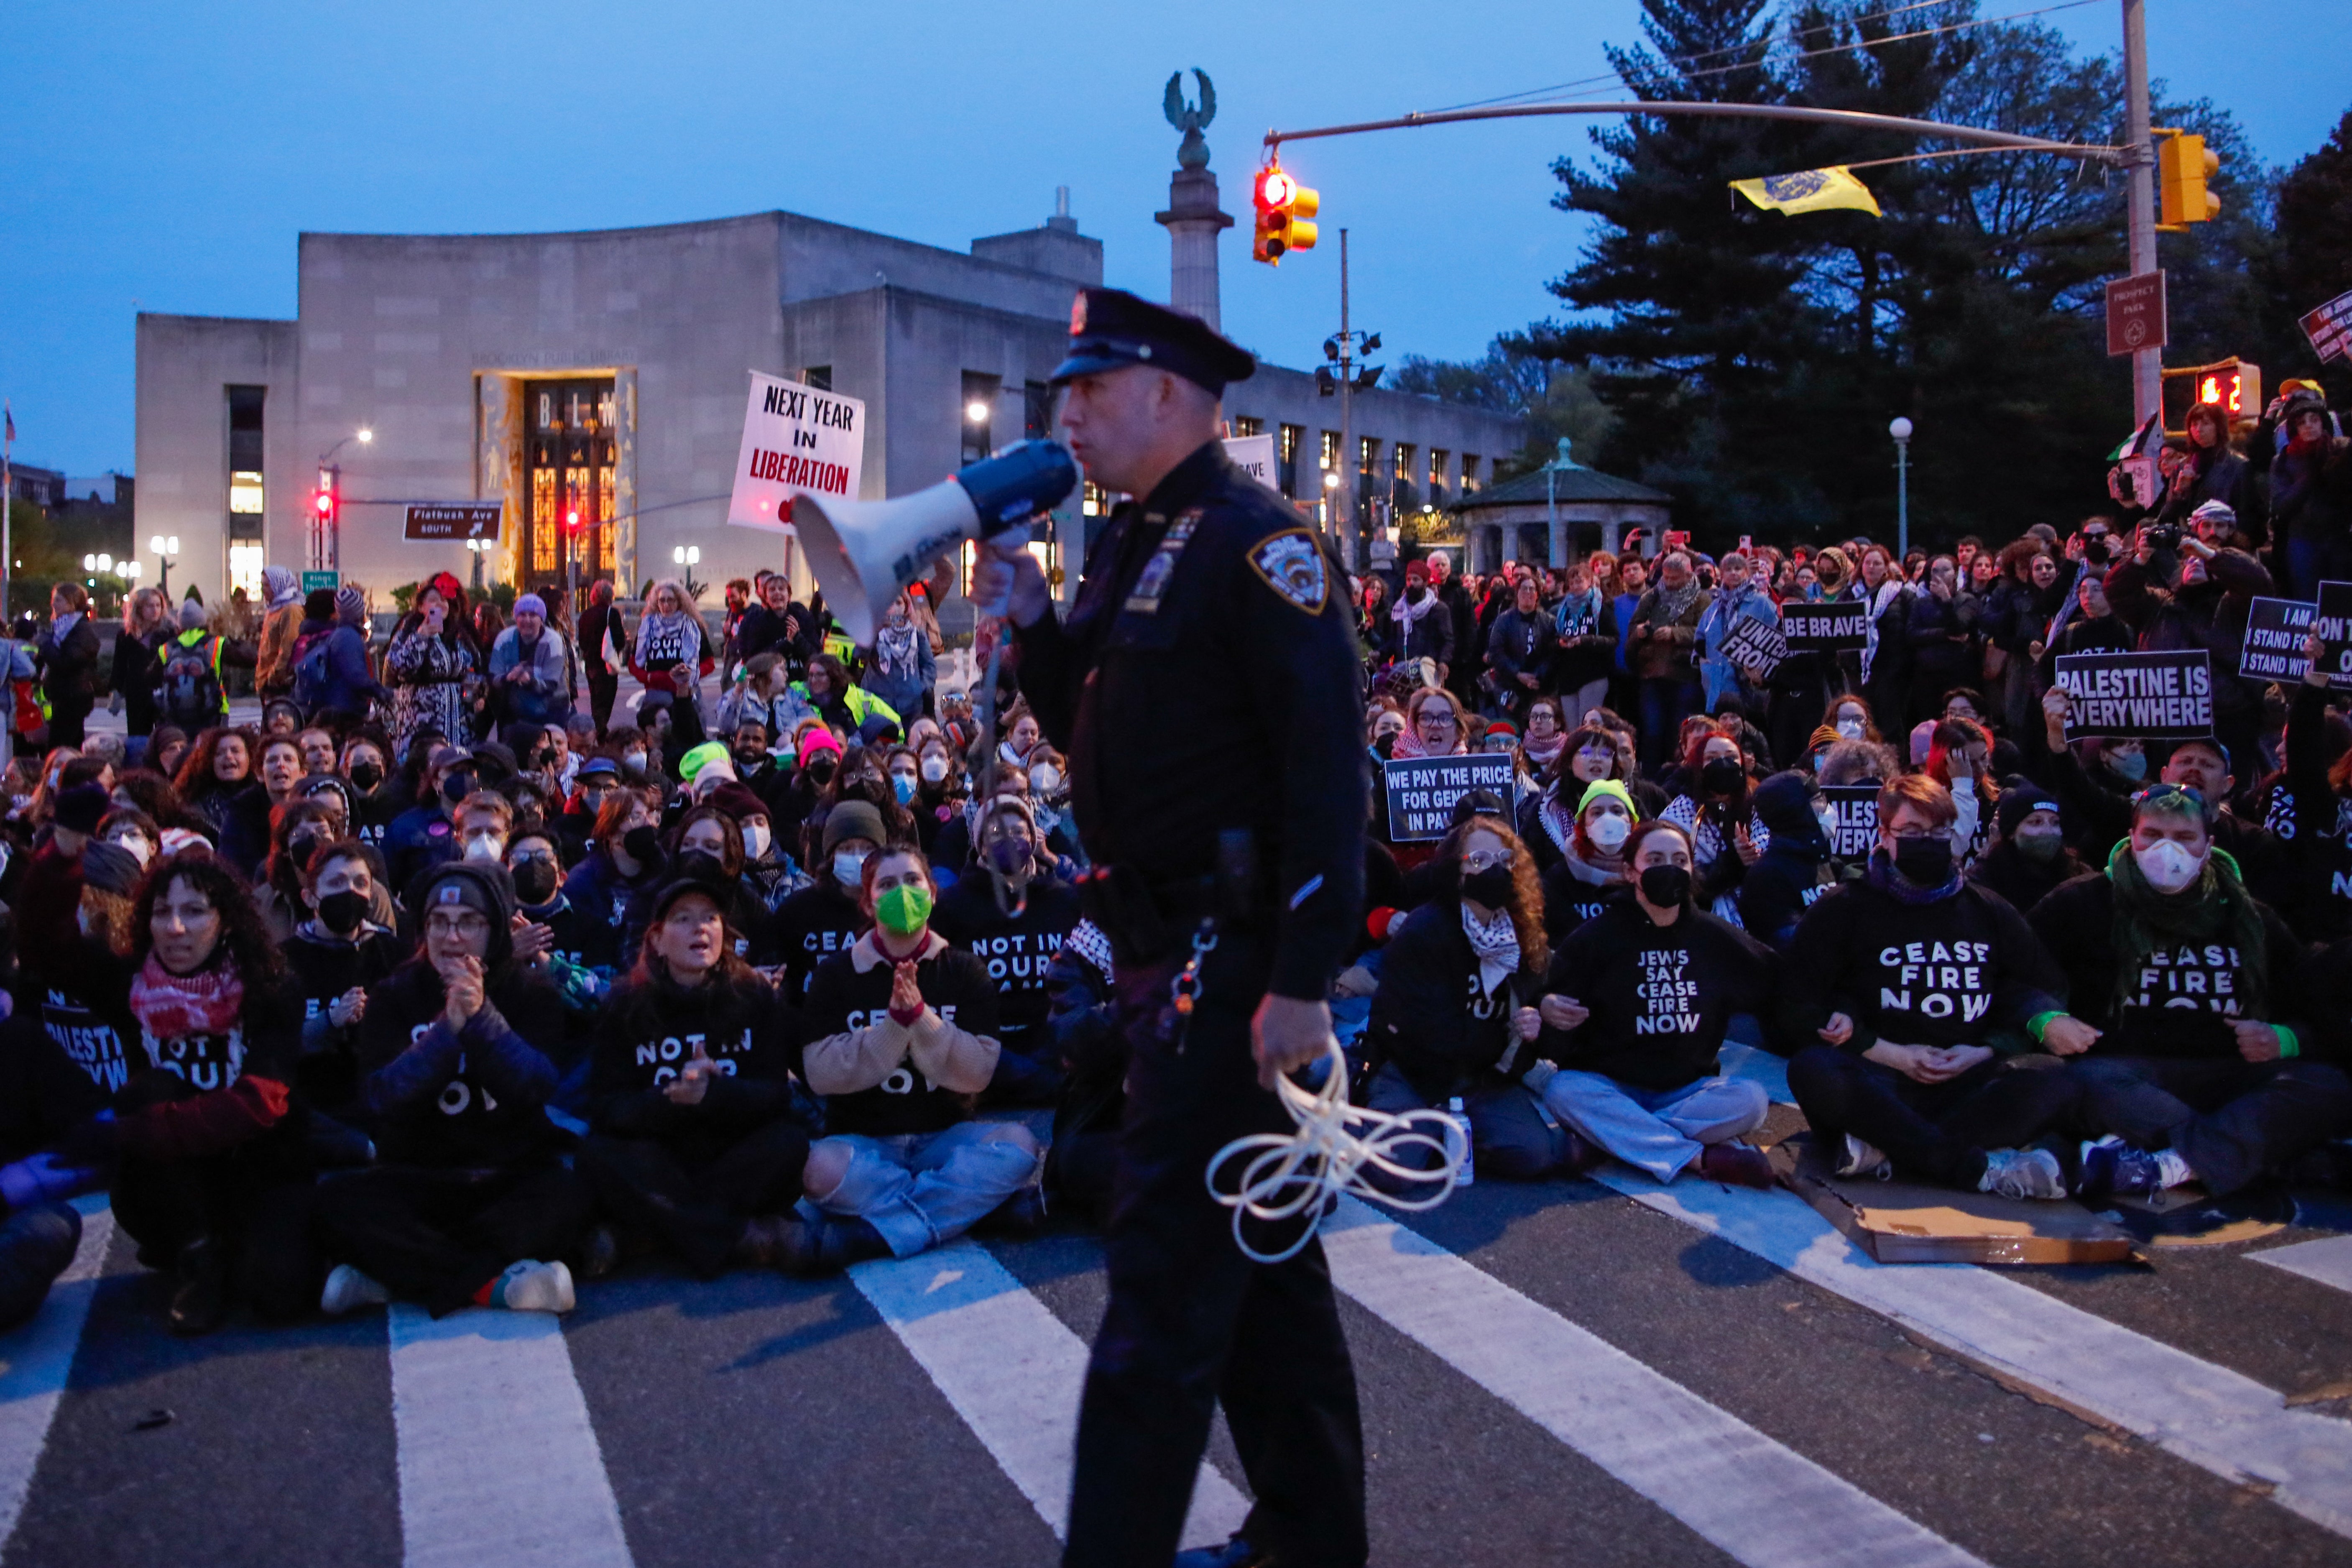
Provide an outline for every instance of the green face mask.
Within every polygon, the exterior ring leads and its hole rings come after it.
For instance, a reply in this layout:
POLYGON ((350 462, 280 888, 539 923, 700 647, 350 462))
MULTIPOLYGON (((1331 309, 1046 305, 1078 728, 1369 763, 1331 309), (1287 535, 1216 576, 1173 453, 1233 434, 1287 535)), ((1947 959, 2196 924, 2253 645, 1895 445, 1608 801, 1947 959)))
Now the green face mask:
POLYGON ((898 936, 908 936, 924 929, 932 911, 933 899, 929 889, 919 882, 891 887, 877 899, 876 913, 878 923, 886 930, 898 936))

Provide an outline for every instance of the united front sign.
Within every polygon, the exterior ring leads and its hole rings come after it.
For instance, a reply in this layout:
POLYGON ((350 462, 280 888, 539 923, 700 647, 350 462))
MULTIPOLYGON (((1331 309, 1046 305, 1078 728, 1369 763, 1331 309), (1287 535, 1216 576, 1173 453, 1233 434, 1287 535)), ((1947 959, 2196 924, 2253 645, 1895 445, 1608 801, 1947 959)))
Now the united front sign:
POLYGON ((826 498, 855 499, 860 486, 866 414, 863 401, 753 372, 741 444, 727 521, 734 526, 790 532, 793 498, 806 492, 826 498))

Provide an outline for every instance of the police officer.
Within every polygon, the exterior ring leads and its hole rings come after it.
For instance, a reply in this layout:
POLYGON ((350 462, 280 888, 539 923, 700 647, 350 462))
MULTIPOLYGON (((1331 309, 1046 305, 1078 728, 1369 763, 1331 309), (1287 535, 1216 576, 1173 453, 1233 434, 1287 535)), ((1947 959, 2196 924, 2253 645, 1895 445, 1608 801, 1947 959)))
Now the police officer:
POLYGON ((1071 758, 1076 815, 1093 870, 1082 887, 1089 915, 1113 940, 1121 1021, 1134 1057, 1108 1247, 1110 1300, 1083 1393, 1066 1564, 1161 1564, 1173 1559, 1216 1400, 1222 1400, 1256 1503, 1233 1543, 1177 1560, 1187 1564, 1361 1564, 1367 1557, 1361 1438, 1355 1384, 1319 1244, 1278 1265, 1249 1262, 1203 1183, 1208 1160, 1234 1137, 1293 1129, 1272 1090, 1276 1075, 1316 1060, 1332 1039, 1326 989, 1346 953, 1360 900, 1368 780, 1356 724, 1363 705, 1344 576, 1297 513, 1228 460, 1219 441, 1221 390, 1254 372, 1252 357, 1198 321, 1115 289, 1087 289, 1075 301, 1069 355, 1055 372, 1068 447, 1095 485, 1129 495, 1092 550, 1070 618, 1057 621, 1042 576, 1026 551, 993 552, 974 597, 1007 601, 1021 655, 1021 686, 1047 736, 1071 758))

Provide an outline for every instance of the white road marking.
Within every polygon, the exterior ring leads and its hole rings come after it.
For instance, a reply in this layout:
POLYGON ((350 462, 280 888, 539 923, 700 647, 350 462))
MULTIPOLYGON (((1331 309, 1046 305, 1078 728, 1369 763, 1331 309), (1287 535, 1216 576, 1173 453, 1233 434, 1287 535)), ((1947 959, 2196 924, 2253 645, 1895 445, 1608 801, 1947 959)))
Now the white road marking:
POLYGON ((1353 1199, 1324 1226, 1323 1242, 1338 1289, 1734 1558, 1755 1568, 1881 1568, 1893 1564, 1957 1568, 1980 1560, 1454 1254, 1353 1199))
POLYGON ((2272 1500, 2339 1535, 2352 1536, 2352 1423, 2287 1408, 2279 1391, 2069 1305, 1995 1271, 1967 1265, 1878 1265, 1792 1194, 1729 1189, 1685 1178, 1665 1188, 1643 1176, 1612 1166, 1595 1173, 1595 1179, 1646 1206, 1727 1241, 1976 1361, 2117 1425, 2232 1482, 2253 1481, 2273 1485, 2272 1500))
POLYGON ((557 1318, 548 1313, 469 1309, 436 1321, 418 1306, 394 1302, 388 1316, 404 1557, 408 1568, 629 1568, 632 1559, 601 1453, 557 1318))
POLYGON ((114 1234, 114 1220, 102 1194, 76 1201, 84 1226, 75 1258, 54 1283, 41 1309, 30 1321, 0 1339, 0 1548, 4 1550, 19 1521, 38 1461, 58 1407, 114 1234))
POLYGON ((2336 1236, 2249 1254, 2253 1259, 2345 1291, 2352 1291, 2352 1236, 2336 1236))
POLYGON ((1720 1047, 1719 1057, 1722 1072, 1727 1076, 1753 1082, 1765 1089, 1775 1103, 1794 1104, 1793 1097, 1788 1083, 1786 1060, 1762 1049, 1727 1039, 1720 1047))
MULTIPOLYGON (((1055 1534, 1066 1539, 1077 1416, 1088 1355, 1087 1345, 984 1249, 967 1239, 910 1258, 872 1261, 853 1267, 850 1277, 1055 1534)), ((1185 1547, 1222 1543, 1239 1529, 1249 1506, 1231 1482, 1203 1460, 1181 1541, 1185 1547)))

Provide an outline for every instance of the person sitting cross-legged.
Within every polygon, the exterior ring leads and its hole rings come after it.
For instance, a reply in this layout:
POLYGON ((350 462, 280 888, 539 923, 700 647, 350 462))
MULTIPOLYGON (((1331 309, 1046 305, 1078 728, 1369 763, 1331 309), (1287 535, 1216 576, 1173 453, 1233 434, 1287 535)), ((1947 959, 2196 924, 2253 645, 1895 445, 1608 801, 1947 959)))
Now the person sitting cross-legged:
POLYGON ((2029 920, 2068 975, 2068 1010, 2032 1020, 2047 1050, 2068 1059, 2067 1074, 2084 1086, 2083 1120, 2103 1137, 2082 1152, 2081 1196, 2095 1205, 2116 1194, 2143 1196, 2195 1180, 2218 1197, 2285 1173, 2299 1157, 2352 1129, 2352 1082, 2338 1067, 2310 1058, 2325 1048, 2305 991, 2313 978, 2302 947, 2281 918, 2247 892, 2235 859, 2212 843, 2210 805, 2197 790, 2164 783, 2135 797, 2129 830, 2100 874, 2074 879, 2042 899, 2029 920))
POLYGON ((814 1145, 807 1167, 808 1198, 824 1217, 805 1239, 804 1267, 820 1269, 889 1255, 906 1258, 951 1239, 1016 1195, 1034 1206, 1041 1156, 1036 1139, 1020 1123, 971 1121, 973 1103, 993 1079, 1002 1047, 994 1035, 998 991, 984 964, 929 928, 936 893, 929 862, 918 850, 890 847, 874 851, 863 863, 859 904, 874 925, 849 947, 817 964, 804 1009, 800 1075, 811 1090, 825 1098, 829 1135, 814 1145))
POLYGON ((1544 1027, 1536 1047, 1544 1059, 1529 1075, 1549 1110, 1569 1125, 1593 1152, 1579 1163, 1588 1169, 1611 1154, 1666 1183, 1690 1168, 1711 1179, 1761 1188, 1774 1185, 1772 1168, 1759 1151, 1739 1140, 1763 1123, 1770 1102, 1756 1083, 1720 1076, 1718 1052, 1732 1015, 1764 1013, 1772 950, 1693 901, 1693 854, 1688 832, 1672 822, 1656 819, 1638 826, 1623 847, 1633 883, 1612 890, 1600 914, 1575 929, 1554 955, 1538 1010, 1544 1027))

